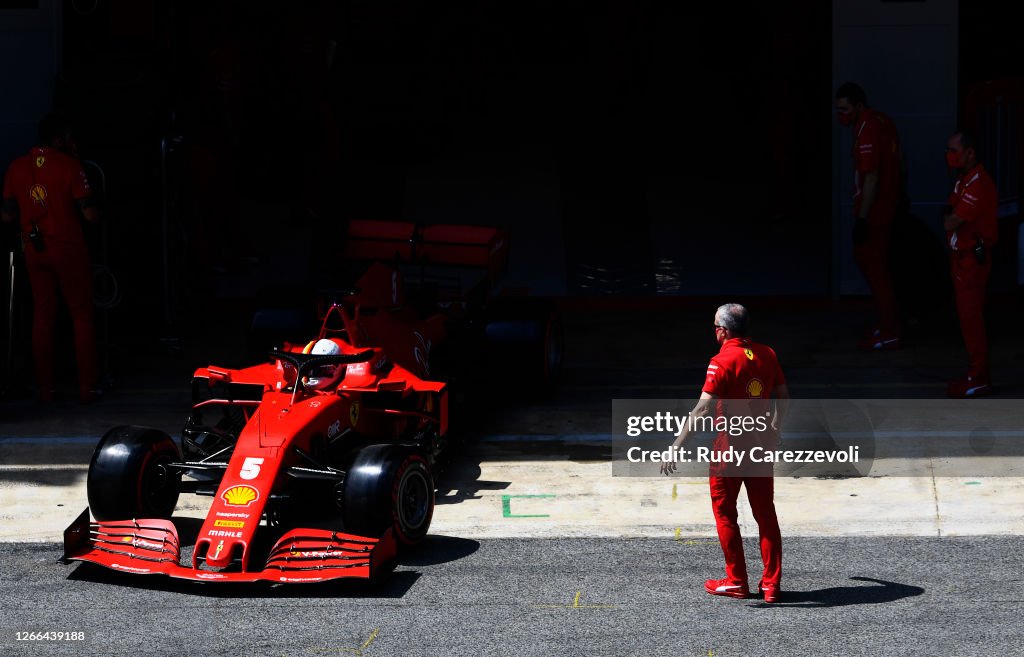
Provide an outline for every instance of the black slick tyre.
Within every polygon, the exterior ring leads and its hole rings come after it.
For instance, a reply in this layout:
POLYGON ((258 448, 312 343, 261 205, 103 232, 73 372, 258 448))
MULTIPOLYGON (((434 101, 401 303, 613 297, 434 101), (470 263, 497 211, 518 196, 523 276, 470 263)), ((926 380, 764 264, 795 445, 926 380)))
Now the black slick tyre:
POLYGON ((137 426, 118 426, 107 432, 96 447, 88 471, 87 490, 90 509, 97 520, 120 520, 138 518, 170 518, 176 505, 179 493, 180 474, 173 473, 164 466, 181 459, 177 446, 166 433, 155 429, 137 426))
POLYGON ((344 495, 344 522, 347 533, 377 538, 390 527, 400 545, 413 546, 423 541, 428 532, 434 508, 434 484, 430 466, 422 454, 414 450, 394 445, 380 444, 368 446, 359 451, 346 475, 344 495))

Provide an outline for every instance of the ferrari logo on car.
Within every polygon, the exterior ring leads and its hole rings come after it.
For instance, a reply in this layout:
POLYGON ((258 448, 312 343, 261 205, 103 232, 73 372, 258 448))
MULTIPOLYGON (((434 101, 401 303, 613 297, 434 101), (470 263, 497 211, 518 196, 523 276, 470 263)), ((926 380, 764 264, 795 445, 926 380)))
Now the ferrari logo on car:
POLYGON ((229 488, 222 494, 222 498, 227 505, 234 506, 248 506, 259 497, 258 491, 253 487, 246 485, 240 485, 229 488))
POLYGON ((359 402, 352 402, 350 409, 349 416, 350 422, 350 426, 355 427, 358 421, 360 409, 359 408, 359 402))

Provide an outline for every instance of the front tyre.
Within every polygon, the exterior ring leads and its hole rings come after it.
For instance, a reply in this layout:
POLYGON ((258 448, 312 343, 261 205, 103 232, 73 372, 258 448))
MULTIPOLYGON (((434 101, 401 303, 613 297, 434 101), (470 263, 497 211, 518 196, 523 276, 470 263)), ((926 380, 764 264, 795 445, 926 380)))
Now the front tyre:
POLYGON ((426 538, 434 508, 434 483, 429 465, 423 455, 416 451, 392 445, 370 445, 358 453, 346 477, 344 496, 344 521, 348 533, 374 537, 381 535, 390 527, 399 543, 406 546, 414 546, 426 538))
POLYGON ((99 521, 141 518, 170 518, 176 505, 179 493, 180 475, 165 466, 181 459, 178 447, 168 435, 159 430, 137 426, 119 426, 107 432, 97 446, 90 464, 87 482, 88 501, 93 515, 99 521))

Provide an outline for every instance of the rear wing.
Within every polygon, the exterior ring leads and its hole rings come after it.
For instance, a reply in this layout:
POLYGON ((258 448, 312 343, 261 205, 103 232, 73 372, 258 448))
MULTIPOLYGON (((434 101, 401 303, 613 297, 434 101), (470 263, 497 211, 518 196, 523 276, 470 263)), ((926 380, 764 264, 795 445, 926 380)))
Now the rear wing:
POLYGON ((422 225, 411 222, 367 220, 350 220, 343 256, 351 259, 422 265, 439 265, 473 267, 485 269, 490 279, 495 280, 505 271, 508 259, 508 232, 498 227, 444 224, 422 225))

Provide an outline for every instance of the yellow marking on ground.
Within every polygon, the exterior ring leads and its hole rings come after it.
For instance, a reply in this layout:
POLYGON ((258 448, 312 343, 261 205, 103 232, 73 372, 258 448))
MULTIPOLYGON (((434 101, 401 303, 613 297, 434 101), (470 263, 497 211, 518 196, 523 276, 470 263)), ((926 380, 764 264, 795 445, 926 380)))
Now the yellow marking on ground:
POLYGON ((575 595, 572 604, 535 604, 534 607, 541 608, 557 608, 580 609, 606 609, 615 608, 616 605, 612 604, 583 605, 579 603, 582 595, 582 591, 578 590, 575 595))
POLYGON ((362 657, 363 653, 375 640, 380 632, 379 628, 375 628, 367 640, 358 648, 343 648, 312 651, 317 653, 333 652, 350 653, 362 657))
POLYGON ((379 633, 379 628, 375 628, 368 639, 360 648, 360 650, 365 650, 375 640, 379 633))
POLYGON ((674 483, 672 489, 672 500, 676 500, 678 496, 677 484, 674 483))
POLYGON ((678 542, 682 543, 686 545, 692 545, 713 543, 716 541, 710 540, 703 540, 689 539, 683 540, 681 533, 681 528, 675 528, 675 536, 674 540, 678 542))

